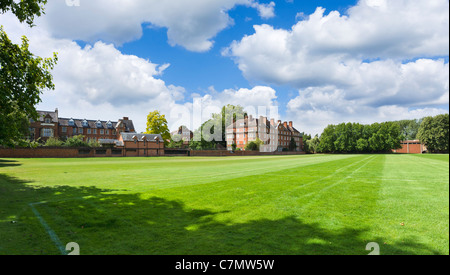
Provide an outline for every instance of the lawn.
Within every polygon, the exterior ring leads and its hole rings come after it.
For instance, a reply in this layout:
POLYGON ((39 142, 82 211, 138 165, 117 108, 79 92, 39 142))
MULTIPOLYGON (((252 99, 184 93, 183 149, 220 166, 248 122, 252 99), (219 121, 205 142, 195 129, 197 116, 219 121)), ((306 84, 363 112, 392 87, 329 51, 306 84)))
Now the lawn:
POLYGON ((277 156, 210 158, 106 158, 84 159, 0 159, 0 254, 61 254, 68 242, 79 243, 81 254, 156 254, 161 255, 208 254, 270 254, 352 254, 367 255, 366 245, 371 242, 379 243, 381 254, 449 254, 449 155, 306 155, 302 156, 277 156))

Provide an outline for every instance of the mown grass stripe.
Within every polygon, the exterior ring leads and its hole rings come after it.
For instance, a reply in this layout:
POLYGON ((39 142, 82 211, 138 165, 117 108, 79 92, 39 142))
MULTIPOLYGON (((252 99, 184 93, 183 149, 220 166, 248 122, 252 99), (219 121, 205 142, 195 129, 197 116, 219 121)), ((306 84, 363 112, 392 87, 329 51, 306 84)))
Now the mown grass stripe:
POLYGON ((30 203, 29 205, 31 208, 33 212, 40 222, 58 249, 62 255, 67 255, 67 251, 65 249, 56 233, 54 232, 44 219, 36 208, 35 205, 40 205, 46 203, 44 202, 39 202, 37 203, 30 203))

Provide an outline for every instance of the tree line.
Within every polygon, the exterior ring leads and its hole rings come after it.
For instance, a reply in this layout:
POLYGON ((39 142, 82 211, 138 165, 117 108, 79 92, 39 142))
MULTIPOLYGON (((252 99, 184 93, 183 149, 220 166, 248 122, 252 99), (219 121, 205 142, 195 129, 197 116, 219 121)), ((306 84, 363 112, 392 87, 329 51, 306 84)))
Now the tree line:
POLYGON ((378 123, 367 125, 356 123, 342 123, 338 125, 330 125, 326 127, 321 135, 316 135, 313 139, 311 135, 303 134, 305 151, 309 153, 388 153, 394 150, 402 148, 401 142, 405 140, 418 140, 427 146, 429 152, 434 153, 448 153, 449 135, 449 114, 444 114, 433 117, 426 117, 421 119, 411 120, 406 120, 378 123))

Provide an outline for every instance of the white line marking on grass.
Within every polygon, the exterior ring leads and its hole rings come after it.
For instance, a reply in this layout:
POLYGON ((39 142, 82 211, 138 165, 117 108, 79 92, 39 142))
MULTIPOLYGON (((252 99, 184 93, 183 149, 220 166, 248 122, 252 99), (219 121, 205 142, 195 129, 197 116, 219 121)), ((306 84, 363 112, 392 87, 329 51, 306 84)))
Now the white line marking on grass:
POLYGON ((314 195, 312 199, 306 204, 302 207, 301 206, 301 210, 303 210, 309 207, 312 203, 316 202, 321 195, 325 192, 332 188, 333 188, 341 183, 346 180, 352 177, 352 175, 353 175, 358 172, 364 167, 375 159, 376 159, 376 156, 372 156, 356 163, 359 163, 365 160, 369 160, 367 162, 362 165, 361 166, 346 177, 318 191, 311 193, 305 196, 307 196, 314 195))
POLYGON ((62 255, 67 255, 67 251, 65 249, 56 233, 54 232, 37 210, 35 206, 36 205, 41 205, 47 203, 45 202, 39 202, 35 203, 30 203, 29 205, 31 208, 33 212, 40 222, 50 237, 51 239, 55 244, 58 249, 62 255))
MULTIPOLYGON (((358 164, 369 159, 373 158, 373 156, 372 156, 365 158, 357 162, 354 162, 335 171, 334 173, 329 175, 325 177, 320 178, 311 182, 300 185, 297 187, 293 188, 293 190, 303 188, 317 183, 329 178, 333 177, 337 174, 344 170, 348 169, 348 168, 358 164)), ((354 171, 352 174, 347 177, 349 177, 354 173, 354 171)))
MULTIPOLYGON (((221 181, 220 177, 228 175, 238 175, 237 178, 249 176, 255 176, 251 172, 264 171, 264 174, 269 173, 274 173, 283 170, 300 167, 308 166, 321 163, 334 161, 339 159, 333 158, 327 158, 326 161, 316 161, 323 159, 313 158, 308 162, 294 163, 287 165, 284 163, 280 165, 273 165, 268 168, 264 167, 252 169, 248 169, 232 172, 228 171, 224 173, 221 172, 213 174, 191 176, 187 176, 176 178, 169 178, 170 181, 178 180, 184 182, 177 182, 161 185, 163 186, 157 186, 160 184, 168 181, 167 179, 149 180, 149 183, 145 183, 145 185, 155 187, 152 190, 166 189, 171 188, 183 186, 190 186, 195 185, 208 184, 212 182, 205 182, 188 184, 184 183, 188 180, 197 179, 217 179, 221 181)), ((347 159, 352 157, 356 157, 358 155, 350 155, 352 156, 347 156, 341 159, 347 159)), ((356 163, 352 163, 351 165, 358 164, 356 163)), ((336 170, 338 171, 347 167, 336 170)))

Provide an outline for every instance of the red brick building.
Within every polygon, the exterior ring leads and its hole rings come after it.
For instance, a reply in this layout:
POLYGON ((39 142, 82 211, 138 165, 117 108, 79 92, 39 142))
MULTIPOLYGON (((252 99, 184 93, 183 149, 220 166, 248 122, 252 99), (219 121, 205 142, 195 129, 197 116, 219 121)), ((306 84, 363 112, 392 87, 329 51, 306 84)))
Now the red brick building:
POLYGON ((131 133, 135 132, 133 123, 127 116, 117 121, 107 121, 82 119, 64 118, 60 118, 58 114, 58 108, 54 112, 48 111, 38 111, 39 117, 37 121, 30 120, 30 134, 29 138, 32 140, 36 140, 40 139, 44 142, 50 138, 57 138, 63 140, 75 136, 83 135, 86 142, 93 140, 98 141, 102 139, 118 139, 121 133, 131 133))
POLYGON ((264 142, 260 149, 261 152, 268 152, 283 151, 283 149, 289 149, 292 137, 294 139, 297 146, 296 151, 302 151, 303 138, 301 133, 293 127, 293 122, 286 122, 282 123, 280 119, 276 124, 275 119, 268 120, 267 118, 262 116, 257 119, 253 118, 253 115, 239 120, 226 128, 226 133, 227 149, 231 151, 234 143, 238 149, 244 150, 247 144, 258 139, 264 142))
POLYGON ((122 133, 119 137, 118 141, 117 148, 124 148, 124 156, 131 157, 137 157, 160 156, 165 156, 164 147, 164 142, 161 135, 157 134, 148 134, 126 133, 122 133))
POLYGON ((394 153, 405 154, 422 154, 422 153, 427 151, 427 149, 425 145, 423 144, 418 140, 410 140, 406 141, 402 141, 401 143, 402 145, 402 148, 397 150, 394 150, 394 153))
MULTIPOLYGON (((192 131, 191 131, 185 126, 180 126, 177 131, 174 131, 170 133, 172 139, 177 142, 182 140, 183 142, 183 147, 187 147, 192 139, 194 135, 192 131)), ((170 142, 170 141, 171 140, 167 141, 170 142)))

